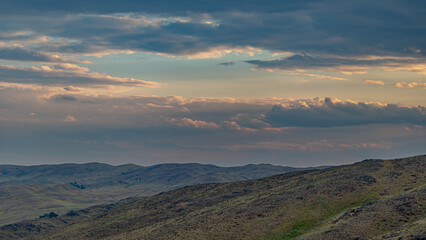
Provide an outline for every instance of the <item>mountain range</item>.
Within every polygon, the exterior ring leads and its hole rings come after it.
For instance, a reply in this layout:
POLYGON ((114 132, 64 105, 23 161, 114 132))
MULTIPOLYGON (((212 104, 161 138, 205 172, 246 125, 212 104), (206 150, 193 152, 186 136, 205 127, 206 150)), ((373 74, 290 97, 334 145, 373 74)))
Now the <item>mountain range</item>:
POLYGON ((237 167, 219 167, 214 165, 194 164, 163 164, 146 167, 130 164, 115 166, 99 163, 79 164, 40 165, 32 166, 0 165, 0 225, 38 217, 50 212, 58 214, 63 214, 70 210, 85 208, 93 205, 113 203, 125 198, 150 196, 157 193, 195 184, 238 181, 274 175, 303 169, 289 167, 275 166, 267 164, 249 165, 237 167))
POLYGON ((291 172, 258 179, 221 183, 198 184, 160 193, 149 197, 128 199, 112 204, 95 206, 77 211, 70 211, 62 216, 23 221, 18 223, 6 225, 0 228, 0 239, 156 239, 360 239, 426 239, 426 155, 418 156, 392 160, 366 160, 355 164, 336 167, 291 172))

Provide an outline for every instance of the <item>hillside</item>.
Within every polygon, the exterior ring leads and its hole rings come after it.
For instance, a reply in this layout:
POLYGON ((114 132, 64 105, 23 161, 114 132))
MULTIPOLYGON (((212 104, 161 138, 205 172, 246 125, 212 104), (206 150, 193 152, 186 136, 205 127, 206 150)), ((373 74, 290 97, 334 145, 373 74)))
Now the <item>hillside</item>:
POLYGON ((293 172, 260 179, 226 183, 202 184, 161 193, 151 197, 105 206, 98 206, 99 210, 88 209, 70 213, 56 218, 26 221, 1 227, 0 238, 61 239, 295 239, 401 239, 424 239, 426 235, 425 231, 426 201, 426 155, 393 160, 367 160, 356 164, 326 169, 309 170, 293 172))
POLYGON ((300 170, 296 168, 268 165, 269 164, 249 165, 238 167, 220 167, 212 165, 194 164, 163 164, 147 167, 129 164, 117 166, 98 163, 89 163, 87 164, 69 164, 28 166, 0 165, 0 225, 20 221, 26 219, 31 219, 52 211, 56 213, 63 214, 70 210, 85 208, 97 204, 103 204, 112 203, 124 198, 148 196, 164 191, 175 189, 180 187, 202 183, 239 181, 240 180, 252 179, 300 170))

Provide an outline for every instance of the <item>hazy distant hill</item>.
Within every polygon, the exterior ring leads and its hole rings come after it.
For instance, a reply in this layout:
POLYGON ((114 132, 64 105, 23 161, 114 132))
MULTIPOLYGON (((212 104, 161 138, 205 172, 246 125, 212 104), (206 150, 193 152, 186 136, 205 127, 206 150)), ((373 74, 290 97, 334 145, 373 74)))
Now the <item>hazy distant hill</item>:
POLYGON ((178 188, 184 186, 202 183, 225 182, 252 179, 298 170, 297 168, 275 166, 267 164, 249 165, 238 167, 220 167, 212 165, 194 164, 163 164, 147 167, 130 164, 115 166, 98 163, 89 163, 87 164, 69 164, 28 166, 0 165, 0 225, 27 219, 32 219, 51 211, 62 214, 72 209, 79 209, 98 204, 112 203, 128 197, 150 196, 159 192, 178 188))
POLYGON ((205 184, 185 187, 146 198, 112 205, 94 207, 76 212, 72 212, 56 218, 27 221, 5 226, 0 229, 0 238, 22 238, 26 237, 44 239, 212 239, 380 239, 426 239, 426 155, 413 157, 394 160, 367 160, 356 164, 326 169, 301 171, 283 174, 256 180, 227 183, 205 184))

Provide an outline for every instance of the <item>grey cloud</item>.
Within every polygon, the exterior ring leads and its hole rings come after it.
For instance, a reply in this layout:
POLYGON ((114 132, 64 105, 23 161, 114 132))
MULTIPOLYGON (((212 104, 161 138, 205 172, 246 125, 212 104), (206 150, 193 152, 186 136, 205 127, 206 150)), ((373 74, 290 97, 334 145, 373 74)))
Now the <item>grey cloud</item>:
POLYGON ((142 87, 158 87, 162 85, 155 82, 139 80, 138 79, 114 77, 104 74, 93 72, 85 72, 89 69, 70 64, 66 64, 62 65, 57 65, 58 69, 53 69, 47 66, 43 66, 39 68, 35 67, 28 68, 22 67, 17 67, 5 65, 0 65, 0 82, 19 83, 29 84, 50 85, 60 85, 62 84, 67 85, 71 84, 76 85, 83 85, 87 86, 96 85, 116 85, 142 87))
POLYGON ((271 110, 266 113, 265 120, 274 126, 310 127, 329 127, 348 126, 372 124, 413 124, 426 125, 426 108, 422 106, 412 107, 405 107, 392 104, 381 104, 347 101, 342 101, 331 98, 325 98, 324 100, 318 99, 296 101, 290 104, 278 105, 273 106, 271 110))
POLYGON ((108 13, 137 12, 161 14, 177 14, 181 15, 193 13, 219 12, 228 11, 249 11, 254 12, 258 11, 267 12, 276 12, 294 10, 299 9, 315 1, 309 0, 301 2, 283 2, 279 0, 272 0, 267 4, 262 4, 258 1, 254 0, 247 0, 242 5, 240 0, 201 1, 193 0, 180 1, 182 0, 142 1, 124 0, 119 2, 112 0, 93 1, 77 0, 70 2, 59 2, 52 0, 24 0, 18 3, 14 1, 8 0, 0 2, 0 12, 6 14, 10 14, 12 10, 14 14, 47 13, 108 13))
POLYGON ((217 65, 226 66, 231 66, 235 64, 235 62, 222 62, 224 63, 220 63, 217 65))
POLYGON ((21 47, 0 47, 0 59, 7 60, 27 61, 36 62, 62 63, 84 63, 84 61, 76 61, 68 59, 66 59, 53 55, 51 55, 33 50, 21 47))
POLYGON ((410 65, 416 65, 420 63, 426 64, 426 59, 396 58, 363 59, 352 59, 344 58, 322 57, 298 54, 287 57, 275 59, 276 60, 250 60, 245 62, 253 65, 258 69, 291 71, 295 71, 308 69, 319 70, 323 70, 346 73, 361 72, 359 73, 365 72, 365 70, 371 67, 380 67, 390 69, 402 69, 409 71, 418 72, 424 74, 426 73, 426 69, 419 69, 418 66, 411 68, 410 65))
POLYGON ((319 57, 312 57, 312 56, 296 54, 292 56, 273 60, 266 61, 260 60, 250 60, 246 62, 254 65, 259 68, 267 68, 289 70, 294 70, 300 68, 320 69, 323 68, 339 66, 346 65, 367 65, 372 61, 364 61, 348 59, 329 58, 319 57))
POLYGON ((59 94, 55 95, 49 98, 52 100, 56 102, 74 102, 79 100, 75 97, 71 95, 68 95, 59 94))
MULTIPOLYGON (((292 2, 274 1, 267 4, 257 1, 250 1, 243 4, 237 1, 207 1, 182 4, 178 2, 127 3, 99 2, 76 4, 47 4, 29 0, 28 8, 23 9, 11 1, 3 1, 3 8, 15 13, 23 10, 28 15, 21 18, 4 15, 0 29, 17 30, 28 28, 43 35, 68 38, 76 40, 73 44, 58 46, 46 44, 40 49, 66 53, 93 53, 107 51, 141 51, 184 56, 209 51, 216 48, 252 47, 274 51, 301 52, 319 56, 327 54, 343 57, 351 57, 371 55, 380 56, 409 56, 422 61, 425 56, 426 31, 424 26, 426 5, 424 1, 379 0, 374 2, 364 0, 358 1, 344 1, 325 0, 292 2), (95 14, 113 12, 131 13, 122 18, 95 14), (159 22, 146 24, 151 18, 165 20, 159 22), (218 24, 208 24, 201 22, 206 18, 218 24), (175 17, 186 17, 185 21, 172 20, 175 17), (141 21, 141 14, 151 17, 141 21), (37 17, 41 11, 47 13, 42 17, 37 17), (70 12, 65 19, 61 13, 70 12)), ((339 64, 354 64, 349 61, 340 61, 339 64)))

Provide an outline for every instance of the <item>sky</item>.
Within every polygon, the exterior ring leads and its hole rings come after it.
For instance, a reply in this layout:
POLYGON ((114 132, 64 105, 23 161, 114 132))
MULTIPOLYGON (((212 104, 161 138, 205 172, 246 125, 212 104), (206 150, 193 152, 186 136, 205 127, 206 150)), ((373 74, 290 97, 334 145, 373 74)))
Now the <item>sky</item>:
POLYGON ((293 166, 341 165, 372 158, 395 158, 426 153, 426 2, 422 0, 405 0, 349 1, 345 0, 261 1, 206 0, 164 1, 98 0, 88 1, 24 0, 20 1, 2 0, 0 4, 0 164, 33 165, 37 164, 102 162, 116 165, 130 163, 145 165, 194 162, 230 166, 258 163, 293 166))

